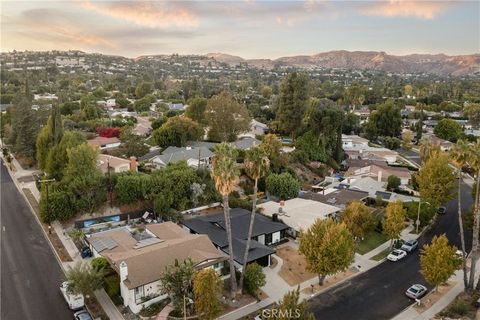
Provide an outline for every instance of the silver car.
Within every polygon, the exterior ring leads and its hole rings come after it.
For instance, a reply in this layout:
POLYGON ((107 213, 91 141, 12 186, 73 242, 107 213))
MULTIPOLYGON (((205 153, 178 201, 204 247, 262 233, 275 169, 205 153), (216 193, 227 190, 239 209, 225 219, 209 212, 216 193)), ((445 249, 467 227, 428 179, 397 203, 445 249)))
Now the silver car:
POLYGON ((412 299, 419 299, 424 296, 427 292, 428 291, 426 287, 420 284, 415 284, 413 285, 407 289, 406 293, 405 291, 406 296, 412 299))
POLYGON ((401 246, 401 250, 405 251, 405 252, 409 253, 417 249, 418 247, 418 241, 416 240, 408 240, 401 246))

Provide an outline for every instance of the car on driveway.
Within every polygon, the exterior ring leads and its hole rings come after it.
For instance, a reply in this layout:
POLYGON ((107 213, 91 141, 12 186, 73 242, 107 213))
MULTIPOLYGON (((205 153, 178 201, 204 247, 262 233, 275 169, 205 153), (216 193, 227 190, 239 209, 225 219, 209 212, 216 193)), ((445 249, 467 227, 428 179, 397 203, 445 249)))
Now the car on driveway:
POLYGON ((392 261, 397 261, 405 257, 408 254, 404 251, 399 249, 395 249, 397 250, 393 250, 387 257, 387 260, 392 261))
POLYGON ((411 286, 410 286, 405 293, 407 297, 411 298, 412 299, 419 299, 424 296, 427 292, 428 291, 426 287, 420 284, 415 284, 411 286))
POLYGON ((418 248, 418 241, 416 240, 408 240, 402 245, 400 249, 408 253, 412 252, 418 248))
POLYGON ((438 214, 442 215, 446 213, 447 210, 445 206, 442 206, 437 209, 437 214, 438 214))
POLYGON ((88 312, 88 311, 84 309, 79 311, 78 311, 74 313, 74 319, 77 320, 93 320, 91 316, 88 312))

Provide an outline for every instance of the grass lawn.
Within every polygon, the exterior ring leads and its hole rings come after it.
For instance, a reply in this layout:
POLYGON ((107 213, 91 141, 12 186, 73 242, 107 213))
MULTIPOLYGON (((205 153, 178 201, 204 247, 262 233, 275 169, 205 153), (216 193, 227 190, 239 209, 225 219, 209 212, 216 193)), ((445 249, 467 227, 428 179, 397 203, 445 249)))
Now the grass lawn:
POLYGON ((371 260, 379 261, 387 257, 390 252, 390 249, 388 248, 378 254, 372 257, 371 260))
POLYGON ((386 237, 382 234, 378 232, 374 231, 374 232, 369 233, 364 239, 357 244, 356 252, 363 255, 367 253, 376 248, 387 241, 386 237))

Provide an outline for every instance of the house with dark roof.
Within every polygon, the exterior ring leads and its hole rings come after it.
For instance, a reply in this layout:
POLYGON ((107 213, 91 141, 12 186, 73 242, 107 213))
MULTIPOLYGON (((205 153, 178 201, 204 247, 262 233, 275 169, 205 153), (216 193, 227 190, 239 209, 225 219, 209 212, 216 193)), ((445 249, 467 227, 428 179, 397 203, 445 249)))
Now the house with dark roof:
POLYGON ((157 170, 166 167, 170 163, 175 163, 181 161, 186 161, 189 166, 197 169, 199 165, 208 167, 210 164, 210 160, 213 154, 210 150, 204 147, 172 147, 172 146, 165 149, 164 151, 160 153, 160 150, 155 150, 148 153, 138 159, 141 161, 147 162, 154 166, 157 170))
POLYGON ((305 192, 300 194, 300 198, 308 199, 331 205, 340 208, 342 211, 350 203, 354 201, 362 201, 368 197, 369 193, 364 191, 342 188, 340 189, 333 189, 333 191, 328 190, 326 193, 320 192, 305 192))
MULTIPOLYGON (((248 255, 247 263, 251 263, 255 262, 262 266, 269 266, 271 261, 271 256, 275 251, 271 246, 283 240, 286 236, 287 225, 264 216, 260 214, 256 214, 255 219, 251 243, 248 255)), ((203 234, 207 235, 215 246, 221 251, 228 255, 231 249, 229 249, 225 222, 223 213, 211 214, 213 215, 200 216, 185 220, 182 223, 186 229, 195 234, 203 234)), ((237 269, 241 269, 244 261, 244 255, 250 220, 251 212, 240 208, 230 209, 232 230, 232 243, 234 259, 237 269)))

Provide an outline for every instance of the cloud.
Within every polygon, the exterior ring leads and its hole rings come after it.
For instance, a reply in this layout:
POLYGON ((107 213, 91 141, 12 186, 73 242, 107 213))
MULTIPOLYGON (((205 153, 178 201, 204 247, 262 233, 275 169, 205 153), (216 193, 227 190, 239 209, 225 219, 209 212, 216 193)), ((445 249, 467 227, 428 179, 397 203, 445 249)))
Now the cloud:
POLYGON ((90 10, 102 15, 124 20, 142 26, 154 28, 179 27, 186 27, 188 28, 197 27, 199 23, 199 18, 191 10, 173 3, 158 3, 138 1, 130 2, 94 3, 90 1, 85 1, 80 5, 85 9, 90 10))
POLYGON ((452 3, 444 1, 433 1, 411 0, 391 0, 387 2, 377 2, 368 6, 361 10, 362 13, 366 15, 389 17, 414 17, 420 19, 430 20, 437 16, 450 6, 452 3))

